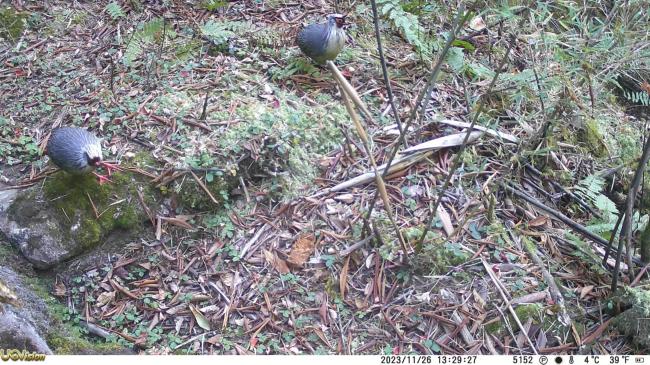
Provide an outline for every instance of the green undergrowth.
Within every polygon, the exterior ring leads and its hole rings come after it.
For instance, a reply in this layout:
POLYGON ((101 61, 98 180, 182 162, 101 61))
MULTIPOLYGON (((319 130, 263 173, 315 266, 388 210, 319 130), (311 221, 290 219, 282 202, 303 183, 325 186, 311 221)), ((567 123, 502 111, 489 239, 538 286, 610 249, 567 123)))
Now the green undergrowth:
POLYGON ((0 6, 0 37, 12 42, 14 42, 18 40, 25 30, 27 17, 28 17, 25 13, 17 12, 14 8, 10 7, 0 6))
MULTIPOLYGON (((249 103, 237 110, 237 117, 244 121, 225 131, 217 140, 218 150, 231 165, 236 166, 236 174, 268 193, 270 197, 280 199, 291 199, 302 194, 313 186, 312 181, 320 172, 316 161, 325 154, 338 147, 342 138, 338 125, 347 123, 347 114, 340 104, 329 95, 323 94, 316 96, 317 106, 309 106, 294 94, 281 90, 269 85, 269 89, 279 101, 275 105, 246 98, 249 103)), ((223 115, 217 114, 213 118, 220 119, 223 115)))
POLYGON ((44 301, 47 306, 49 316, 50 326, 45 339, 48 344, 55 354, 60 355, 85 354, 101 354, 120 353, 124 351, 123 347, 117 343, 108 341, 96 340, 87 336, 87 331, 79 325, 80 319, 80 315, 71 313, 69 308, 62 304, 50 294, 52 283, 48 277, 37 277, 24 275, 22 278, 29 288, 34 293, 44 301))

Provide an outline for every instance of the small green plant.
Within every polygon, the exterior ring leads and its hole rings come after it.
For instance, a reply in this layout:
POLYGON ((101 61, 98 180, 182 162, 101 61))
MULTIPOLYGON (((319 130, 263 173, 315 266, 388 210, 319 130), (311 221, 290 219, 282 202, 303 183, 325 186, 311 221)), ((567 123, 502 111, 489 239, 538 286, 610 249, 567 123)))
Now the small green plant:
POLYGON ((417 16, 404 10, 400 1, 396 0, 379 0, 377 3, 380 13, 387 18, 403 38, 414 47, 416 51, 423 59, 428 60, 431 58, 433 52, 437 45, 431 37, 429 37, 427 29, 421 25, 417 16))
POLYGON ((113 1, 108 4, 107 4, 105 9, 106 11, 110 16, 113 20, 117 20, 126 16, 125 12, 124 11, 118 3, 114 1, 113 1))
POLYGON ((163 30, 165 30, 165 37, 173 37, 175 34, 172 29, 164 29, 165 25, 164 20, 159 18, 155 18, 143 24, 132 34, 130 39, 127 44, 122 60, 125 66, 129 67, 133 64, 135 60, 142 56, 147 48, 157 40, 162 41, 163 30))

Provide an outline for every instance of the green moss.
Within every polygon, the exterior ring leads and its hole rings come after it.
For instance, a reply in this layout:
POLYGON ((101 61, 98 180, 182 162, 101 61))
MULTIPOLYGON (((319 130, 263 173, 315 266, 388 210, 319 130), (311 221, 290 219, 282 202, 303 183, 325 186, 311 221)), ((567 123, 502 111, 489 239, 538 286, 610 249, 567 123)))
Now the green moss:
POLYGON ((578 137, 581 142, 585 143, 588 149, 597 157, 605 157, 607 154, 607 148, 605 144, 603 136, 600 130, 600 127, 597 121, 593 119, 590 119, 585 122, 583 128, 579 129, 578 137))
MULTIPOLYGON (((427 236, 426 242, 430 242, 423 246, 422 250, 415 255, 413 261, 413 266, 416 272, 427 275, 439 275, 447 273, 450 267, 458 266, 463 263, 470 257, 469 253, 465 252, 458 243, 448 241, 435 232, 430 232, 427 236)), ((411 245, 416 245, 422 232, 420 228, 413 227, 404 231, 404 235, 406 239, 411 245)))
POLYGON ((620 331, 632 339, 635 344, 645 349, 650 349, 650 323, 646 320, 650 315, 650 292, 646 290, 642 289, 625 287, 618 299, 623 303, 630 308, 616 317, 613 322, 614 326, 620 331))
POLYGON ((10 41, 16 41, 23 34, 25 27, 27 15, 22 13, 16 12, 16 10, 11 7, 0 8, 0 37, 10 41))
POLYGON ((124 351, 124 348, 117 343, 111 342, 99 342, 91 341, 85 338, 80 327, 75 325, 69 321, 70 317, 69 310, 51 295, 48 289, 52 284, 50 279, 31 276, 21 276, 23 282, 28 286, 30 290, 44 301, 47 306, 51 327, 46 335, 46 341, 53 350, 55 354, 62 355, 68 354, 97 353, 119 353, 124 351))
POLYGON ((78 237, 80 242, 82 242, 85 248, 91 247, 98 243, 101 237, 102 229, 100 225, 96 220, 88 218, 89 219, 83 219, 80 231, 80 235, 78 237))
MULTIPOLYGON (((132 175, 128 173, 116 173, 111 176, 112 183, 100 185, 92 174, 78 176, 60 172, 53 176, 44 183, 43 190, 44 197, 54 210, 63 214, 53 214, 64 229, 62 230, 83 247, 88 248, 98 244, 106 234, 116 229, 138 231, 141 227, 142 222, 146 220, 143 213, 137 209, 140 205, 135 190, 138 186, 132 175)), ((146 196, 152 197, 152 190, 145 183, 146 196)), ((22 209, 25 204, 13 204, 18 209, 22 209)))
MULTIPOLYGON (((553 323, 552 319, 546 320, 542 317, 543 310, 543 306, 537 302, 532 304, 526 304, 520 305, 514 308, 515 313, 522 324, 526 323, 530 318, 536 324, 542 324, 543 328, 548 329, 553 323)), ((487 333, 497 335, 507 330, 500 319, 485 326, 484 329, 487 333)), ((515 326, 513 316, 509 313, 508 320, 515 326)))

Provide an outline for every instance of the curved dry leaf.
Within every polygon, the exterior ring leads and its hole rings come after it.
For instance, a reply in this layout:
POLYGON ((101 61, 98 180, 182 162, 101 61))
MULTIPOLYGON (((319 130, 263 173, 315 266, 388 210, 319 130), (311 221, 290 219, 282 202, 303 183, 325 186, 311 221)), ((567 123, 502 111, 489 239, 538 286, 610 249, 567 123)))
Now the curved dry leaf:
POLYGON ((191 305, 190 303, 189 308, 193 315, 198 325, 202 328, 207 331, 210 331, 211 329, 210 323, 208 319, 192 304, 191 305))
POLYGON ((444 230, 447 236, 449 237, 454 231, 450 215, 442 205, 438 205, 437 211, 437 215, 441 222, 444 230))
POLYGON ((288 258, 288 262, 292 265, 302 267, 312 254, 314 252, 316 239, 315 235, 312 233, 307 233, 309 234, 304 234, 299 237, 294 244, 288 258))
POLYGON ((115 290, 110 292, 103 292, 97 297, 96 304, 97 307, 102 307, 114 301, 116 294, 115 290))
POLYGON ((267 250, 263 250, 264 255, 267 262, 276 269, 279 273, 284 274, 286 274, 290 272, 290 271, 286 263, 283 259, 279 258, 275 252, 271 252, 267 250))
POLYGON ((339 281, 340 290, 341 298, 345 299, 345 292, 347 287, 348 275, 350 259, 350 256, 348 256, 341 271, 339 281))

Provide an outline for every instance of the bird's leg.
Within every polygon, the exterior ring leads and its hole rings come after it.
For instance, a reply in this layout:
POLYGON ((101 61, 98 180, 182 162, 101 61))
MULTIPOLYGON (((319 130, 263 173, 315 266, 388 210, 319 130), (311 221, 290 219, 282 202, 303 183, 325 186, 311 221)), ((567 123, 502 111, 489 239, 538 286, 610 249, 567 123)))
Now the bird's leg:
POLYGON ((94 172, 93 173, 99 180, 99 184, 102 185, 103 183, 108 182, 110 183, 111 181, 108 176, 97 174, 99 173, 94 172))
POLYGON ((112 172, 112 170, 122 171, 123 169, 116 164, 113 164, 101 161, 100 166, 104 167, 107 170, 108 176, 111 176, 112 172))

